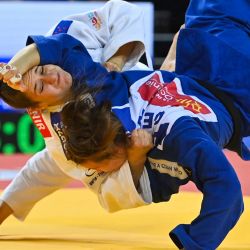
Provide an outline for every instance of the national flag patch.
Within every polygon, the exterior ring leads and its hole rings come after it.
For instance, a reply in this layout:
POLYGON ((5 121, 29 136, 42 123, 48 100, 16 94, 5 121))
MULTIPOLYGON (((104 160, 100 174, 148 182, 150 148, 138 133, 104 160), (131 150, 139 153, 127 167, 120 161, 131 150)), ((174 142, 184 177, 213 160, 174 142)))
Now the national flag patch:
POLYGON ((58 25, 56 27, 53 32, 53 35, 63 33, 67 33, 69 28, 71 25, 73 21, 71 20, 64 20, 60 21, 58 25))

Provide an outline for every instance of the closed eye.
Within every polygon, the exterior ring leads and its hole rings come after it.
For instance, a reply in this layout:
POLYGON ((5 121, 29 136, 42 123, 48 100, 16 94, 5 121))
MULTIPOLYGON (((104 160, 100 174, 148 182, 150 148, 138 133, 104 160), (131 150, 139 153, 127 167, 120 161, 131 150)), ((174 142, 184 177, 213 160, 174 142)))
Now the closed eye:
POLYGON ((40 83, 40 95, 43 91, 44 87, 44 82, 42 80, 40 83))

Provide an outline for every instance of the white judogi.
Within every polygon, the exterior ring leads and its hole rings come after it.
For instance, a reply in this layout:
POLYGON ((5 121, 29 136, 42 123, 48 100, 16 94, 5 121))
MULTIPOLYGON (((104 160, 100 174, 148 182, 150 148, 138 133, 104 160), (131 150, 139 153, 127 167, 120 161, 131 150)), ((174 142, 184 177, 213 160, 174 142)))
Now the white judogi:
MULTIPOLYGON (((59 138, 60 133, 56 133, 51 124, 51 111, 59 111, 61 107, 54 107, 49 111, 47 110, 42 113, 32 113, 33 120, 44 136, 47 148, 36 154, 29 160, 9 186, 5 190, 0 198, 7 203, 14 211, 14 216, 21 220, 25 218, 36 202, 67 184, 74 179, 80 180, 94 192, 97 194, 100 203, 102 207, 111 212, 126 208, 131 208, 148 204, 153 200, 149 186, 147 173, 145 170, 140 181, 142 193, 138 193, 134 185, 128 163, 125 163, 120 170, 112 173, 100 173, 86 168, 78 167, 74 162, 66 160, 62 145, 63 138, 59 138)), ((120 0, 110 0, 103 7, 86 13, 74 15, 65 18, 66 29, 62 30, 59 23, 48 32, 48 36, 54 33, 68 33, 81 41, 86 47, 94 60, 102 63, 109 59, 122 45, 132 41, 138 41, 136 48, 126 64, 124 69, 129 69, 134 66, 139 60, 145 49, 145 35, 142 11, 134 5, 120 0)), ((134 69, 148 68, 139 63, 134 69)))
POLYGON ((94 61, 102 63, 106 62, 109 58, 113 56, 118 49, 123 45, 132 41, 138 41, 135 49, 125 64, 123 70, 140 69, 149 69, 142 63, 137 64, 140 58, 145 51, 149 66, 152 70, 152 63, 147 48, 147 44, 145 44, 145 37, 144 16, 143 11, 138 8, 137 6, 127 2, 118 0, 110 0, 102 8, 83 13, 75 14, 64 18, 63 21, 73 21, 69 27, 62 25, 60 26, 61 21, 52 28, 46 35, 50 35, 60 33, 66 33, 76 38, 84 44, 94 61))

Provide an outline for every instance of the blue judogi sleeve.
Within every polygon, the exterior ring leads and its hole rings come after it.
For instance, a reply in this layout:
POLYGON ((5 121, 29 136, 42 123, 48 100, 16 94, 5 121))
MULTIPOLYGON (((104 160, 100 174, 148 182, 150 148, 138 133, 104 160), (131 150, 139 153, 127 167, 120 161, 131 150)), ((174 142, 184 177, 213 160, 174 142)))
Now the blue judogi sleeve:
POLYGON ((178 246, 183 246, 187 250, 212 250, 216 249, 228 233, 236 223, 243 211, 243 198, 239 181, 233 168, 217 144, 200 126, 192 117, 181 117, 173 126, 169 135, 165 138, 164 145, 167 154, 171 155, 172 160, 177 162, 179 165, 187 167, 191 173, 191 179, 203 194, 203 199, 199 216, 189 224, 182 224, 176 227, 170 234, 171 237, 178 246))
POLYGON ((57 65, 66 71, 71 74, 75 85, 84 83, 89 79, 95 80, 95 85, 107 74, 107 70, 98 63, 93 62, 93 61, 84 45, 78 40, 71 36, 67 34, 58 34, 46 37, 44 36, 29 36, 27 40, 27 45, 34 43, 36 44, 38 51, 40 55, 40 65, 51 64, 57 65))

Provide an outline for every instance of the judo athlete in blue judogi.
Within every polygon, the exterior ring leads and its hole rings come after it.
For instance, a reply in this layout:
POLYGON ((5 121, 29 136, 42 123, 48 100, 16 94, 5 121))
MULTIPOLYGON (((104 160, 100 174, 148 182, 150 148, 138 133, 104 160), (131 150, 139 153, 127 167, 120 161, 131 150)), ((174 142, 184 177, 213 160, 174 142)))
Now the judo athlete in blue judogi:
MULTIPOLYGON (((178 193, 180 186, 192 181, 203 194, 203 199, 199 216, 188 225, 181 224, 171 231, 170 235, 175 244, 181 249, 216 249, 235 224, 243 211, 243 199, 240 184, 233 168, 223 153, 221 149, 229 147, 243 153, 246 157, 249 153, 240 140, 242 135, 247 135, 246 131, 242 131, 235 143, 232 141, 235 124, 230 112, 240 112, 235 110, 231 111, 212 92, 196 81, 186 76, 164 71, 146 72, 109 73, 102 82, 104 86, 113 86, 107 92, 97 95, 97 102, 104 99, 111 99, 112 105, 112 110, 123 124, 127 132, 131 132, 134 128, 143 128, 153 135, 154 143, 154 148, 149 152, 145 163, 146 173, 144 171, 144 185, 139 188, 149 190, 147 200, 152 199, 152 202, 159 202, 168 201, 173 193, 178 193), (126 88, 130 88, 127 96, 126 88)), ((80 110, 73 110, 71 119, 79 115, 80 110)), ((83 134, 86 127, 82 127, 78 134, 83 134)), ((75 124, 78 130, 77 122, 81 122, 76 119, 75 124)), ((69 144, 72 137, 68 134, 69 144)), ((242 124, 248 124, 243 119, 242 124)), ((96 70, 100 67, 96 64, 96 70)), ((245 111, 244 115, 250 115, 245 111)), ((227 94, 227 101, 230 100, 227 94)), ((235 102, 238 100, 232 98, 235 102)))
MULTIPOLYGON (((85 80, 89 86, 103 86, 103 91, 96 95, 96 104, 100 105, 103 100, 110 100, 113 112, 122 123, 125 131, 129 133, 138 128, 143 128, 153 135, 154 148, 148 153, 144 171, 141 178, 139 188, 144 194, 144 199, 150 202, 161 202, 168 201, 173 193, 177 193, 180 186, 192 181, 203 194, 203 198, 200 213, 190 224, 180 224, 170 232, 170 236, 178 248, 183 248, 187 250, 205 250, 216 249, 236 223, 243 211, 243 198, 239 181, 233 168, 224 155, 221 149, 226 148, 237 152, 244 160, 250 160, 250 152, 241 139, 250 135, 250 105, 249 97, 250 73, 249 20, 250 5, 247 0, 239 2, 235 0, 228 2, 216 0, 191 0, 186 15, 185 29, 180 31, 177 46, 176 68, 175 72, 160 71, 140 71, 119 73, 113 72, 108 73, 100 64, 93 62, 83 45, 78 41, 67 35, 60 35, 48 38, 40 37, 33 37, 28 41, 35 42, 39 50, 42 64, 52 63, 59 65, 73 75, 81 76, 80 81, 85 80), (75 56, 79 57, 73 64, 69 63, 75 56)), ((75 121, 76 127, 79 122, 75 121)))
POLYGON ((126 131, 130 132, 136 128, 143 128, 152 134, 154 139, 154 148, 148 153, 145 165, 153 202, 168 201, 173 193, 177 193, 180 186, 192 181, 203 194, 203 199, 199 216, 189 224, 180 224, 169 233, 177 247, 190 250, 207 249, 216 249, 236 223, 243 211, 243 199, 240 184, 233 168, 224 155, 221 149, 226 148, 236 151, 245 161, 250 159, 249 151, 242 141, 243 136, 250 136, 250 105, 249 101, 250 89, 250 60, 249 17, 250 5, 247 1, 240 2, 236 1, 225 2, 219 1, 191 1, 186 16, 186 29, 180 31, 177 47, 176 69, 174 73, 161 71, 149 72, 139 72, 111 73, 105 76, 102 69, 97 65, 91 63, 86 67, 100 73, 103 77, 104 92, 97 96, 97 104, 102 100, 107 99, 112 101, 112 110, 122 122, 126 131))

